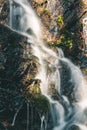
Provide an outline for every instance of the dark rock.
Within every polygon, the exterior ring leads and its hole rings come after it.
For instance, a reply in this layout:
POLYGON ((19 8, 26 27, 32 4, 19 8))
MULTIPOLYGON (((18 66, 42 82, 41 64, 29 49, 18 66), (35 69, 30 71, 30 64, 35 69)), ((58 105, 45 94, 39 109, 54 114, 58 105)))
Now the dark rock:
POLYGON ((75 125, 70 126, 68 129, 65 130, 80 130, 79 126, 75 125))
POLYGON ((21 34, 11 29, 7 26, 0 24, 0 58, 1 56, 0 63, 0 121, 2 122, 6 121, 7 126, 9 130, 15 130, 13 129, 19 130, 19 129, 23 130, 26 129, 27 123, 27 114, 29 113, 30 117, 31 120, 29 126, 30 129, 40 130, 40 128, 41 118, 42 114, 46 114, 49 110, 49 102, 46 97, 41 94, 40 86, 40 82, 42 82, 38 79, 35 79, 35 75, 37 74, 39 66, 38 59, 38 58, 32 55, 32 49, 31 45, 27 43, 27 38, 21 34), (29 108, 27 108, 27 105, 29 101, 29 108), (29 53, 24 53, 27 51, 29 53), (35 127, 33 126, 32 126, 34 123, 35 127), (35 118, 34 115, 34 114, 36 114, 35 118), (29 109, 29 112, 28 111, 27 109, 29 109), (20 119, 21 117, 22 119, 22 120, 20 119), (28 50, 27 48, 28 45, 28 50), (31 114, 32 112, 32 116, 31 114))

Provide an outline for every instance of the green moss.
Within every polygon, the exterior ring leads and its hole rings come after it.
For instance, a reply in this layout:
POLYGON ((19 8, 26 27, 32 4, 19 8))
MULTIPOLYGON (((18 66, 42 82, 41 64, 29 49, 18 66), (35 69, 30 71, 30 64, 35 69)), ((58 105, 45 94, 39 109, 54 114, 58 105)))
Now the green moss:
POLYGON ((38 79, 33 79, 35 80, 31 79, 30 81, 30 85, 29 85, 27 89, 26 87, 25 93, 23 90, 24 94, 24 95, 26 102, 28 101, 32 103, 33 105, 34 103, 34 106, 42 112, 46 112, 45 113, 49 111, 50 105, 48 100, 46 96, 42 95, 40 87, 40 80, 38 79))
POLYGON ((57 44, 61 44, 61 39, 58 39, 56 42, 57 44))
POLYGON ((74 45, 74 40, 72 36, 71 32, 70 32, 66 29, 61 32, 60 33, 59 37, 54 40, 56 41, 52 42, 48 41, 47 43, 48 47, 52 48, 50 49, 55 48, 59 46, 62 46, 66 49, 72 49, 74 45))
POLYGON ((25 100, 30 102, 40 111, 44 113, 47 113, 50 109, 50 105, 49 101, 46 96, 42 95, 39 90, 40 89, 35 89, 33 94, 29 93, 28 92, 25 96, 25 100))
POLYGON ((34 101, 35 106, 40 110, 44 112, 45 112, 49 111, 50 107, 50 104, 46 96, 42 95, 37 95, 39 96, 35 96, 34 101))
POLYGON ((65 46, 65 49, 67 47, 71 49, 73 46, 73 41, 71 37, 71 33, 69 31, 65 30, 61 35, 59 39, 57 40, 56 41, 57 46, 58 45, 62 44, 61 45, 65 46))
POLYGON ((34 87, 32 91, 32 93, 36 95, 40 95, 41 93, 40 87, 39 87, 37 83, 35 86, 34 84, 34 87))
POLYGON ((59 15, 61 16, 58 16, 57 21, 57 23, 59 23, 63 24, 63 16, 59 15))

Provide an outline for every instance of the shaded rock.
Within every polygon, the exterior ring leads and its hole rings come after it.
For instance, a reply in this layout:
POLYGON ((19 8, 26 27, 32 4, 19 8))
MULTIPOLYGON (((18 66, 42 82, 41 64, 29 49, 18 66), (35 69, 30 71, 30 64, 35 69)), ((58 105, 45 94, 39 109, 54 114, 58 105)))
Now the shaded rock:
POLYGON ((26 127, 27 123, 26 119, 27 111, 26 106, 27 108, 28 101, 31 106, 31 108, 29 105, 29 115, 31 112, 35 114, 36 112, 36 117, 33 118, 34 115, 30 115, 31 120, 32 120, 29 126, 29 128, 30 128, 33 129, 33 127, 31 128, 32 124, 33 121, 35 125, 35 129, 39 130, 40 128, 40 115, 47 113, 49 110, 49 103, 46 97, 41 94, 40 86, 40 82, 42 82, 38 79, 35 79, 35 75, 37 74, 39 66, 38 58, 32 55, 32 48, 30 44, 28 43, 27 42, 27 37, 26 37, 11 29, 7 26, 0 24, 0 58, 1 56, 0 63, 0 121, 2 122, 6 121, 8 125, 5 127, 8 127, 9 130, 12 129, 10 130, 18 129, 16 130, 22 129, 24 130, 26 127), (20 118, 22 115, 23 117, 22 121, 20 121, 20 118), (22 109, 25 112, 21 113, 22 109), (37 122, 38 119, 38 124, 37 122))
POLYGON ((72 81, 71 80, 71 71, 68 65, 65 63, 61 61, 60 62, 61 67, 62 65, 62 69, 60 69, 61 85, 61 87, 60 91, 61 95, 66 95, 64 96, 68 97, 68 98, 71 103, 74 99, 75 101, 74 89, 74 85, 72 81))
POLYGON ((73 125, 71 126, 66 130, 80 130, 79 126, 75 125, 73 125))
POLYGON ((9 16, 9 1, 3 0, 0 1, 1 2, 0 5, 0 23, 1 23, 5 24, 9 22, 8 20, 9 16))

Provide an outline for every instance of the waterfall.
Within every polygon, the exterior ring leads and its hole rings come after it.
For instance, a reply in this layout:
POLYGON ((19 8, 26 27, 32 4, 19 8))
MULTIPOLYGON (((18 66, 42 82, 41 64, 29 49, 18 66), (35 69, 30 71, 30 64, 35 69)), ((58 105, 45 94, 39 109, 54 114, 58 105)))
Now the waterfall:
POLYGON ((12 11, 13 7, 12 6, 13 2, 10 0, 9 0, 10 8, 10 16, 9 25, 12 29, 12 11))
POLYGON ((26 130, 29 130, 29 101, 27 104, 27 126, 26 130))
POLYGON ((41 130, 44 130, 44 118, 46 117, 42 116, 41 119, 41 130))
MULTIPOLYGON (((14 30, 19 32, 20 33, 24 33, 27 37, 27 46, 31 45, 33 55, 37 57, 40 65, 38 69, 38 74, 37 72, 36 78, 40 79, 41 81, 40 87, 43 95, 45 95, 48 99, 50 103, 50 107, 52 124, 48 123, 49 128, 45 127, 46 130, 68 130, 73 129, 75 125, 80 129, 78 130, 86 130, 87 128, 87 86, 85 82, 82 74, 79 68, 72 63, 71 61, 64 57, 64 55, 61 49, 58 49, 58 54, 45 46, 43 41, 42 38, 39 20, 37 16, 27 0, 11 0, 10 2, 9 0, 10 6, 10 15, 9 26, 14 30), (59 100, 54 98, 50 95, 49 91, 52 87, 56 91, 59 96, 59 100)), ((29 129, 29 118, 30 120, 29 113, 29 104, 27 104, 27 130, 29 129)), ((41 116, 41 130, 44 130, 43 124, 45 116, 41 116)), ((13 124, 14 124, 16 116, 16 114, 13 120, 13 124)), ((28 55, 29 53, 27 48, 28 55)))

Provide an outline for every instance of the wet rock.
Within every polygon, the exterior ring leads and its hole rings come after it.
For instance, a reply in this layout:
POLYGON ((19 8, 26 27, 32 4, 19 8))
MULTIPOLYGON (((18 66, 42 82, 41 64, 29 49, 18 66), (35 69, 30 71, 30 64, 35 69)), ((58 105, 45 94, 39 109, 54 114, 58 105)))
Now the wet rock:
POLYGON ((65 0, 61 0, 57 1, 53 0, 51 1, 43 2, 43 6, 42 4, 36 4, 38 3, 34 0, 30 2, 33 3, 32 5, 35 9, 37 13, 40 17, 41 21, 45 27, 46 28, 42 30, 43 34, 43 38, 44 38, 46 42, 52 46, 59 46, 63 49, 66 56, 72 58, 73 61, 75 62, 79 61, 78 56, 80 52, 79 48, 83 48, 82 47, 84 44, 82 33, 82 27, 83 29, 82 20, 85 16, 86 18, 86 12, 85 10, 86 4, 83 3, 86 3, 80 0, 75 1, 75 0, 70 1, 70 0, 68 2, 65 0), (51 33, 48 33, 49 32, 51 33))
POLYGON ((74 97, 73 92, 74 86, 70 79, 71 79, 71 73, 70 69, 67 65, 67 64, 61 61, 60 62, 60 63, 62 67, 61 71, 60 69, 61 84, 61 90, 60 90, 62 95, 66 95, 64 96, 68 97, 69 100, 70 98, 71 102, 74 98, 73 95, 74 97))
POLYGON ((80 130, 79 126, 75 125, 73 125, 69 127, 68 130, 80 130))
MULTIPOLYGON (((38 79, 35 79, 35 75, 37 74, 39 66, 39 62, 38 58, 32 55, 32 48, 30 44, 28 43, 27 42, 27 38, 24 36, 13 30, 12 30, 7 26, 0 24, 0 58, 1 56, 0 63, 0 121, 4 122, 5 121, 9 124, 8 129, 14 130, 15 128, 18 130, 18 129, 22 129, 21 127, 22 125, 23 129, 24 130, 25 129, 27 124, 26 117, 27 114, 26 115, 22 113, 23 114, 19 116, 17 118, 16 115, 19 115, 20 112, 23 108, 24 113, 27 113, 26 110, 26 106, 28 102, 31 104, 30 113, 37 113, 35 118, 36 119, 33 118, 32 120, 30 124, 32 125, 32 121, 34 122, 35 119, 35 128, 35 129, 39 130, 40 128, 40 119, 42 115, 42 114, 46 114, 49 110, 50 104, 49 106, 49 102, 46 97, 42 95, 40 88, 40 82, 42 82, 38 79), (20 117, 21 116, 23 116, 23 120, 21 122, 19 121, 20 117), (37 120, 39 120, 38 124, 37 121, 37 120), (33 105, 34 107, 31 106, 33 105), (18 124, 21 124, 21 126, 20 125, 18 124), (24 105, 24 109, 23 107, 24 105)), ((30 115, 31 117, 31 118, 35 115, 30 115)), ((32 129, 30 125, 29 127, 32 129)))
POLYGON ((0 23, 6 24, 10 22, 8 20, 9 16, 9 2, 5 0, 1 0, 0 3, 0 23))

